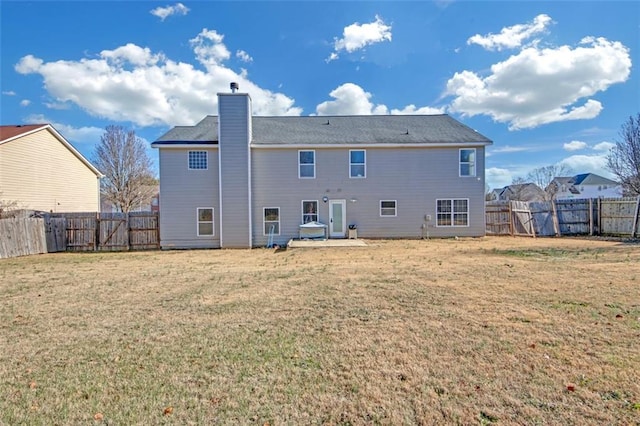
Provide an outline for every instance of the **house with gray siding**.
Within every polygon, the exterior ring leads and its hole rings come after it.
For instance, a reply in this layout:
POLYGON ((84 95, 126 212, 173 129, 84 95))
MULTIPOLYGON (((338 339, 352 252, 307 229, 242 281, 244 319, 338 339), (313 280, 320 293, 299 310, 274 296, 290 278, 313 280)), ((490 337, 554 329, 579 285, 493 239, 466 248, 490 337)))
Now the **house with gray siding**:
POLYGON ((423 237, 482 236, 485 232, 485 147, 492 143, 489 139, 447 115, 293 116, 252 116, 250 94, 234 91, 218 94, 218 115, 206 117, 194 126, 175 126, 151 145, 159 150, 160 186, 160 233, 162 248, 249 248, 273 244, 284 245, 291 239, 303 237, 347 238, 350 227, 357 229, 357 236, 363 238, 419 238, 423 237))

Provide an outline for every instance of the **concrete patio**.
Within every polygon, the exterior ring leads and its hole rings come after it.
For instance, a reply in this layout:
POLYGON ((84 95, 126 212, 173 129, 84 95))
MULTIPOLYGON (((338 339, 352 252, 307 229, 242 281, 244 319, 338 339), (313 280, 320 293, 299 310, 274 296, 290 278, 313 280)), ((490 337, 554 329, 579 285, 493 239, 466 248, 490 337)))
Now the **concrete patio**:
POLYGON ((287 244, 287 248, 310 248, 333 247, 362 247, 367 246, 366 241, 359 239, 306 239, 302 240, 296 239, 291 239, 287 244))

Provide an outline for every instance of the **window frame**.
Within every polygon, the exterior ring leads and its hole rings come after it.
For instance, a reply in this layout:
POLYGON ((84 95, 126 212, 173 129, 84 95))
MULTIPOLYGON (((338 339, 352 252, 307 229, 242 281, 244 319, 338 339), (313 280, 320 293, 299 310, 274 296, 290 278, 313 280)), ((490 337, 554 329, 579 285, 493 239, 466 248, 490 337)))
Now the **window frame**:
POLYGON ((316 150, 298 150, 298 179, 316 179, 316 150), (301 153, 307 153, 309 152, 313 154, 313 163, 301 163, 301 153), (302 166, 308 166, 313 165, 313 172, 312 176, 302 176, 302 166))
POLYGON ((319 204, 318 200, 302 200, 301 204, 301 208, 302 216, 301 214, 302 221, 301 223, 303 224, 315 221, 316 222, 318 222, 319 218, 319 204), (305 213, 305 203, 315 203, 315 213, 305 213), (305 221, 305 216, 308 215, 315 215, 315 220, 305 221))
POLYGON ((379 209, 380 218, 381 217, 397 217, 397 200, 380 200, 379 209), (388 210, 392 208, 393 210, 393 214, 383 214, 383 210, 388 210), (394 203, 393 207, 383 207, 383 203, 394 203))
POLYGON ((459 162, 459 177, 476 177, 477 173, 477 148, 459 148, 459 154, 458 158, 459 162), (463 162, 462 159, 462 151, 473 151, 473 158, 471 161, 467 161, 463 162), (470 174, 463 174, 462 169, 463 165, 468 165, 470 170, 470 174))
POLYGON ((204 150, 188 150, 188 170, 208 170, 208 151, 204 150), (204 154, 204 167, 192 167, 192 165, 197 166, 203 160, 194 158, 192 162, 192 154, 204 154))
POLYGON ((366 149, 349 149, 349 175, 350 179, 365 179, 367 174, 366 159, 367 155, 366 154, 366 149), (362 163, 355 163, 351 161, 353 152, 362 152, 364 157, 362 163), (353 171, 353 166, 362 166, 363 170, 363 176, 354 176, 353 171))
POLYGON ((273 236, 274 235, 280 235, 281 227, 281 220, 280 207, 263 207, 263 236, 267 236, 270 234, 267 231, 266 227, 267 223, 277 223, 277 231, 279 232, 274 232, 273 236), (270 220, 266 220, 266 214, 267 210, 271 210, 273 209, 277 210, 278 214, 278 218, 277 221, 270 220))
POLYGON ((470 213, 469 198, 441 198, 436 200, 436 227, 448 227, 452 228, 455 227, 462 228, 470 226, 470 213), (455 211, 455 201, 466 201, 466 211, 455 211), (439 209, 439 202, 444 201, 449 202, 450 211, 446 212, 441 212, 439 209), (455 219, 456 214, 459 215, 466 215, 466 224, 461 225, 457 225, 455 219), (449 218, 451 224, 440 224, 440 215, 444 215, 445 213, 449 218))
POLYGON ((215 236, 215 216, 214 207, 196 207, 196 232, 198 237, 211 237, 215 236), (200 234, 200 224, 211 224, 212 229, 211 234, 200 234), (202 210, 211 210, 211 220, 209 221, 201 220, 200 211, 202 210))

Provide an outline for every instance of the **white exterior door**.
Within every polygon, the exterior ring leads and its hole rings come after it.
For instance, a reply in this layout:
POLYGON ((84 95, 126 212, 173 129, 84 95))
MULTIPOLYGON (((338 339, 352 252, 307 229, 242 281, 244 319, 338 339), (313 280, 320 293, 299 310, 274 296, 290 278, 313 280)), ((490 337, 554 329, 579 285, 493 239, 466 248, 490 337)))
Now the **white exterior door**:
POLYGON ((329 223, 329 238, 344 238, 346 234, 346 200, 330 200, 329 203, 329 223))

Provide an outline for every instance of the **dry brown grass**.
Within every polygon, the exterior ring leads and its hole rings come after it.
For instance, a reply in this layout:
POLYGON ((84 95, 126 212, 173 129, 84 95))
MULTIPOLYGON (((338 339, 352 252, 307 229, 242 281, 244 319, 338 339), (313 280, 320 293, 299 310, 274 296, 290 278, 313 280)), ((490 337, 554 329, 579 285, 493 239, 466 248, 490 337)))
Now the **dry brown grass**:
POLYGON ((548 424, 567 425, 640 424, 640 245, 573 239, 515 239, 507 237, 453 240, 407 241, 373 241, 365 248, 298 249, 277 253, 266 249, 45 255, 0 260, 0 424, 252 424, 548 424))

